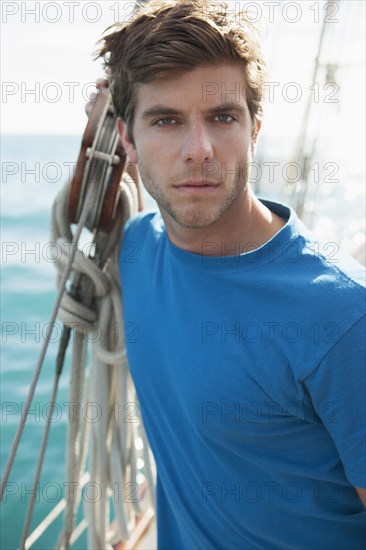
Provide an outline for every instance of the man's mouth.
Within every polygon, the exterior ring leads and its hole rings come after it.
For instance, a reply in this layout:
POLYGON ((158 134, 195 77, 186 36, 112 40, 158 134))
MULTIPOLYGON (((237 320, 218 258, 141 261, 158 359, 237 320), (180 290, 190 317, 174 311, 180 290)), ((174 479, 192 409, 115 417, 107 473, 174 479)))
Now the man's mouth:
POLYGON ((198 181, 187 181, 182 183, 175 186, 178 190, 183 191, 199 192, 200 191, 213 191, 220 185, 217 183, 209 181, 204 181, 200 180, 198 181))

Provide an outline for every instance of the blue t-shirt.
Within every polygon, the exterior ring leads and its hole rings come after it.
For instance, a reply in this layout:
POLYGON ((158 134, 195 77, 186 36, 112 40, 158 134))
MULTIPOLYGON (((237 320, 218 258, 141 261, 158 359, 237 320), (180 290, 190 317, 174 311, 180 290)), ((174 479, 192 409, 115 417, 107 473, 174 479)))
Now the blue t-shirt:
MULTIPOLYGON (((189 253, 170 243, 160 213, 143 213, 131 219, 126 225, 120 261, 128 360, 140 402, 143 420, 157 467, 158 546, 160 550, 176 549, 193 550, 200 549, 355 550, 364 548, 366 512, 353 486, 366 488, 365 417, 365 305, 364 270, 357 262, 342 254, 333 242, 322 246, 316 242, 292 210, 279 204, 263 201, 265 205, 288 222, 267 244, 255 250, 253 245, 238 255, 216 257, 189 253)), ((207 243, 207 250, 211 251, 221 243, 207 243)))

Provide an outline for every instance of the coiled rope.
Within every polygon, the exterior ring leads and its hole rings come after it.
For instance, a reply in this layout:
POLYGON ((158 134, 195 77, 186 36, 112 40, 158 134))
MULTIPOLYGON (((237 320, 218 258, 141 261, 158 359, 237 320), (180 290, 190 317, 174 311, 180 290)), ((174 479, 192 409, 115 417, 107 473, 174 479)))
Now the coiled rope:
MULTIPOLYGON (((73 416, 69 425, 67 451, 66 496, 65 526, 58 543, 59 549, 68 549, 75 524, 76 515, 81 495, 80 480, 85 472, 86 462, 89 457, 90 487, 95 488, 95 497, 84 500, 84 512, 88 525, 88 549, 111 549, 113 544, 130 538, 135 518, 141 515, 148 506, 154 506, 154 474, 147 441, 141 419, 134 416, 129 423, 119 415, 130 407, 139 412, 139 404, 129 375, 123 335, 123 320, 118 260, 123 224, 133 214, 137 212, 138 200, 136 186, 127 174, 123 179, 114 223, 110 233, 102 238, 102 250, 98 251, 103 257, 103 269, 77 249, 74 255, 73 270, 74 277, 83 277, 87 282, 83 287, 83 295, 79 301, 65 293, 61 302, 59 317, 65 325, 74 328, 74 335, 70 387, 70 401, 73 406, 73 416), (84 383, 86 368, 87 340, 93 339, 91 346, 91 365, 85 390, 84 383), (88 406, 96 406, 99 413, 97 421, 89 421, 80 411, 88 410, 88 406), (114 530, 111 529, 110 512, 111 501, 114 505, 114 530), (147 489, 150 497, 141 502, 141 493, 147 489), (144 475, 147 482, 140 483, 144 475)), ((51 238, 62 252, 58 255, 56 264, 59 281, 69 260, 71 235, 67 214, 69 188, 65 187, 56 199, 53 210, 51 238)))
MULTIPOLYGON (((24 428, 40 374, 51 337, 51 331, 48 331, 45 337, 30 386, 23 413, 16 432, 14 438, 1 483, 0 494, 0 502, 3 503, 3 494, 9 478, 19 444, 24 428)), ((69 258, 69 262, 62 275, 59 279, 59 288, 57 297, 50 318, 49 326, 53 326, 56 320, 62 298, 65 290, 66 284, 70 275, 76 250, 75 246, 79 241, 82 230, 85 224, 90 207, 96 195, 95 190, 95 185, 90 185, 80 218, 74 236, 73 236, 70 230, 68 237, 72 240, 71 252, 69 258)))
MULTIPOLYGON (((137 519, 144 513, 143 525, 152 518, 155 505, 154 485, 155 471, 141 418, 133 417, 130 422, 126 421, 131 415, 120 418, 120 411, 125 411, 132 406, 134 412, 139 411, 139 405, 128 370, 123 334, 123 321, 118 259, 123 225, 128 218, 137 211, 138 199, 136 185, 127 174, 122 181, 113 225, 110 233, 101 235, 94 240, 101 248, 100 256, 86 257, 78 248, 79 240, 89 212, 96 198, 96 182, 90 182, 79 221, 74 234, 69 222, 68 211, 70 184, 64 186, 53 204, 51 238, 61 253, 56 256, 58 295, 51 315, 50 326, 54 325, 57 316, 74 331, 70 386, 70 401, 73 413, 69 423, 67 447, 66 492, 62 505, 65 509, 64 527, 56 547, 63 550, 69 549, 71 543, 80 532, 80 526, 86 523, 88 531, 88 546, 90 550, 111 549, 113 544, 130 539, 137 519), (86 478, 97 493, 96 499, 85 499, 84 514, 86 518, 75 530, 75 520, 86 478), (80 412, 89 405, 97 405, 100 414, 97 421, 90 421, 80 412), (64 291, 70 277, 72 285, 79 288, 78 299, 64 291), (91 345, 91 367, 87 369, 87 351, 90 333, 96 335, 91 345), (111 505, 113 501, 115 521, 111 524, 111 505)), ((0 489, 3 494, 10 474, 52 332, 48 332, 43 345, 30 388, 24 411, 16 433, 0 489)), ((28 549, 50 524, 48 520, 27 538, 33 510, 36 491, 33 491, 19 549, 28 549)), ((46 424, 34 481, 33 488, 38 484, 46 448, 52 413, 46 424)), ((58 360, 50 407, 54 407, 61 369, 58 360)))

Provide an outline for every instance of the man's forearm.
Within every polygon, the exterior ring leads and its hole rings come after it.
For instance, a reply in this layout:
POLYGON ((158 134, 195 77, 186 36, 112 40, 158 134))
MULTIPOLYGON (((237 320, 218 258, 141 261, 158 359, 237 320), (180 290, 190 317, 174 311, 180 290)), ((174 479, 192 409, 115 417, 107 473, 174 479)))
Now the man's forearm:
POLYGON ((356 490, 361 500, 365 507, 366 507, 366 489, 358 488, 360 487, 355 487, 356 490))

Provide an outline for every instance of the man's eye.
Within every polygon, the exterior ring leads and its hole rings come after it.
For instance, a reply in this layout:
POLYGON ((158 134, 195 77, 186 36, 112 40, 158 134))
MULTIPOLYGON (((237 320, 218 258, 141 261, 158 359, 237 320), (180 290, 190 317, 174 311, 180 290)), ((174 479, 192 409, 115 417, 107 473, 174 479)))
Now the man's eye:
POLYGON ((233 116, 226 114, 220 114, 216 116, 216 120, 217 118, 219 122, 227 123, 225 122, 231 122, 235 120, 233 116))
POLYGON ((175 124, 175 120, 171 118, 167 117, 166 118, 160 119, 154 123, 155 126, 160 127, 167 127, 171 126, 175 124))

